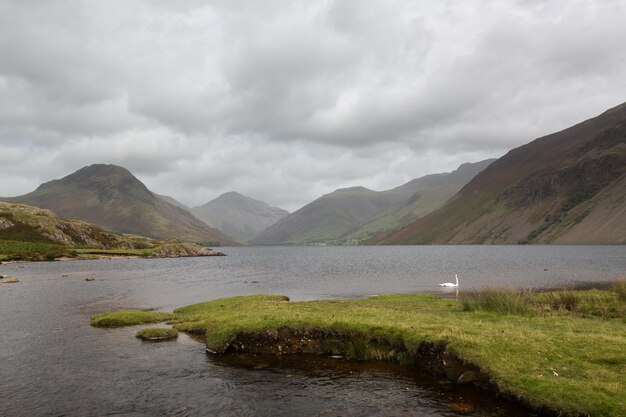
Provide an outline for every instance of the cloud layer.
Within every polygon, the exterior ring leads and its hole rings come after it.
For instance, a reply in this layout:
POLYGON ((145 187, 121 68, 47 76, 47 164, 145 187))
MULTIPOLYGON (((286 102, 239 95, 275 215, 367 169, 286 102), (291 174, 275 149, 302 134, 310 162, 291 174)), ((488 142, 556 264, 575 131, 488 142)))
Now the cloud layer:
POLYGON ((0 177, 0 195, 9 196, 29 192, 41 182, 57 178, 91 163, 115 163, 128 167, 153 190, 194 206, 204 203, 231 189, 291 210, 337 188, 356 184, 383 190, 428 173, 450 170, 464 162, 499 156, 511 148, 593 116, 626 100, 625 3, 620 1, 463 1, 419 2, 395 0, 258 1, 61 1, 0 0, 0 177))

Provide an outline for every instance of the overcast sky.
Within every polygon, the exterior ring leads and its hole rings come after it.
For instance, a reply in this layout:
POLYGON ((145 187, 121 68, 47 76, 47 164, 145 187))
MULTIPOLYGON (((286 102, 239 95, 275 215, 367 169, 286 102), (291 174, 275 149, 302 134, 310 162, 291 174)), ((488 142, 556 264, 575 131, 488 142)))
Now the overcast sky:
POLYGON ((218 0, 90 1, 0 0, 0 196, 12 196, 30 192, 43 182, 66 175, 90 163, 113 163, 127 167, 153 191, 172 196, 188 205, 200 205, 231 189, 291 211, 336 188, 359 185, 381 191, 428 173, 450 171, 462 163, 501 156, 510 149, 596 115, 626 100, 626 1, 529 0, 525 1, 411 0, 260 1, 218 0))

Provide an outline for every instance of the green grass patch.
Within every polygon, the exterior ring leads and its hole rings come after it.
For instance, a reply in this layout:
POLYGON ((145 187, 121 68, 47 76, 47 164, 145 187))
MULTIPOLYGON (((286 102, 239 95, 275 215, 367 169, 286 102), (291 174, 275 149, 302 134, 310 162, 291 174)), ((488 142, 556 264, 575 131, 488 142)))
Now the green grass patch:
POLYGON ((150 256, 154 252, 155 248, 130 249, 126 248, 104 249, 83 248, 79 248, 74 251, 80 255, 96 255, 107 256, 105 255, 114 256, 150 256))
POLYGON ((141 339, 145 341, 168 341, 177 339, 178 335, 178 331, 176 329, 168 328, 147 328, 141 330, 136 333, 136 337, 141 339))
POLYGON ((126 310, 122 311, 99 314, 91 317, 90 321, 92 326, 101 327, 116 327, 143 324, 163 322, 173 318, 172 313, 165 313, 152 310, 126 310))
POLYGON ((0 239, 0 259, 5 260, 30 260, 34 261, 45 260, 51 260, 66 255, 68 250, 66 247, 56 244, 46 242, 34 241, 31 242, 8 240, 0 239))
MULTIPOLYGON (((623 377, 626 373, 626 322, 619 315, 588 313, 583 312, 601 299, 608 306, 624 307, 617 290, 575 291, 575 308, 567 308, 571 303, 568 296, 525 293, 520 295, 505 291, 490 292, 491 300, 467 309, 464 301, 458 302, 427 295, 389 295, 360 299, 289 302, 286 297, 264 295, 237 297, 196 304, 178 309, 170 316, 161 316, 159 320, 168 319, 176 329, 204 335, 208 349, 221 352, 241 335, 266 335, 266 340, 276 340, 284 329, 290 329, 294 334, 320 338, 320 353, 341 354, 354 359, 379 359, 410 363, 406 358, 415 353, 423 343, 445 343, 448 349, 464 361, 480 367, 501 392, 520 399, 533 407, 544 407, 564 415, 622 416, 626 407, 626 393, 623 377), (526 303, 526 308, 520 308, 519 303, 526 303)), ((118 312, 115 317, 138 313, 118 312)), ((138 320, 128 320, 132 324, 138 324, 138 320)))

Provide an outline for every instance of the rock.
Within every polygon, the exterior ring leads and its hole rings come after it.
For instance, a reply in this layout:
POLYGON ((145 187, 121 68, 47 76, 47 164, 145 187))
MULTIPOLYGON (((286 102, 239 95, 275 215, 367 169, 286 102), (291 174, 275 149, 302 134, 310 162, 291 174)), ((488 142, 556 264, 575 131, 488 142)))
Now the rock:
POLYGON ((90 282, 95 280, 95 278, 91 277, 87 277, 89 278, 85 278, 85 281, 90 282))
POLYGON ((448 352, 444 352, 443 359, 443 364, 445 371, 447 379, 451 381, 457 381, 460 376, 464 371, 464 367, 462 362, 457 358, 453 356, 448 352))
POLYGON ((3 280, 2 278, 2 283, 17 283, 20 281, 16 278, 12 277, 4 276, 3 280))
POLYGON ((458 385, 459 384, 467 384, 475 381, 476 379, 476 373, 473 371, 467 371, 463 373, 462 373, 457 380, 458 385))

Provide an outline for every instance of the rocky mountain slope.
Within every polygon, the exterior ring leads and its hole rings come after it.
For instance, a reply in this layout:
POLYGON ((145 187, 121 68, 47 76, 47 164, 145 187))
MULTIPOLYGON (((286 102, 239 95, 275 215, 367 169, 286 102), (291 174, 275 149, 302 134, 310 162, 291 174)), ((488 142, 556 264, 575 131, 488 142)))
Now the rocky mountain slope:
POLYGON ((473 244, 492 243, 502 244, 521 243, 600 244, 626 244, 626 102, 596 117, 559 132, 535 140, 508 153, 479 174, 441 208, 405 227, 371 242, 385 244, 469 243, 473 244))
POLYGON ((430 175, 416 179, 396 188, 380 192, 374 191, 361 187, 355 187, 337 190, 318 199, 286 217, 264 231, 249 242, 256 244, 357 244, 364 240, 409 223, 440 206, 480 171, 489 165, 494 160, 488 160, 470 164, 464 164, 452 173, 430 175))
POLYGON ((82 221, 61 219, 50 210, 25 205, 0 202, 0 259, 26 259, 33 260, 46 259, 50 260, 62 256, 74 256, 89 254, 153 256, 204 256, 217 254, 210 249, 193 244, 161 241, 133 235, 128 235, 107 231, 82 221))
POLYGON ((167 202, 154 194, 125 168, 113 165, 94 164, 81 169, 63 178, 45 183, 32 192, 22 196, 2 199, 6 201, 30 205, 51 210, 63 218, 83 220, 105 228, 125 233, 132 233, 153 238, 166 239, 174 238, 188 241, 205 243, 209 245, 230 245, 237 244, 234 240, 215 229, 211 228, 186 211, 167 202))
POLYGON ((264 202, 247 197, 236 192, 228 192, 205 204, 191 209, 192 214, 210 226, 217 229, 239 241, 248 241, 265 229, 289 214, 287 211, 280 208, 270 206, 264 202))

